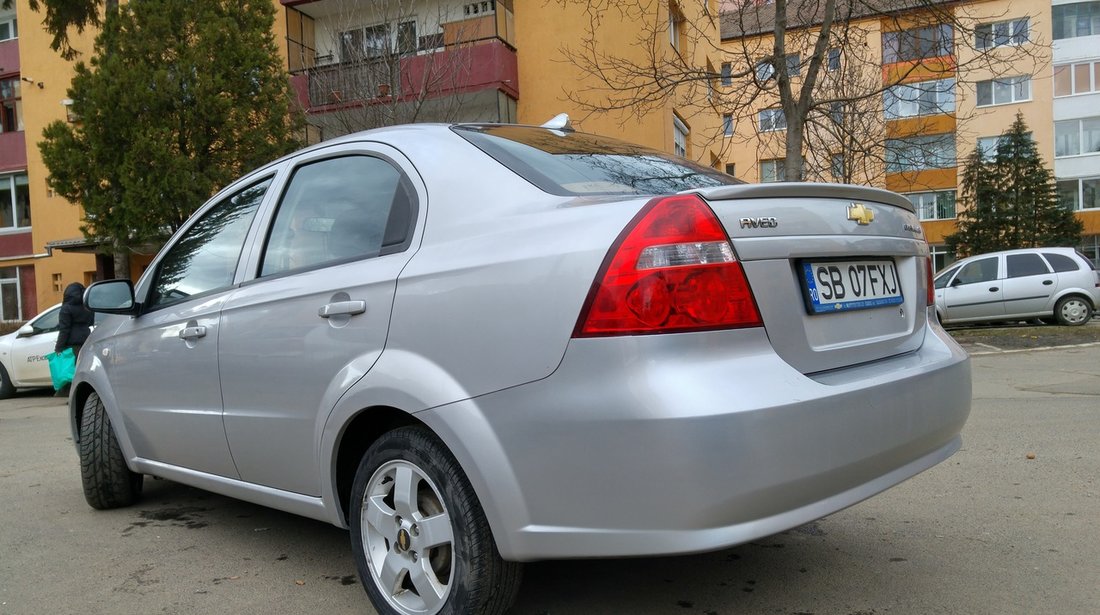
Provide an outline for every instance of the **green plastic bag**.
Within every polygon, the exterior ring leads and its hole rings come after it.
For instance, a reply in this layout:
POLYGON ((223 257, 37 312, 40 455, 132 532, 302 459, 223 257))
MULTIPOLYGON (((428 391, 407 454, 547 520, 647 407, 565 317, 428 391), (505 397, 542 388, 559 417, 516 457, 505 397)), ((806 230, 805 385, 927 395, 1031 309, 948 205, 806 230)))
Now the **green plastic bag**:
POLYGON ((71 383, 75 372, 76 362, 76 358, 72 348, 66 348, 59 353, 52 353, 47 356, 54 390, 58 391, 71 383))

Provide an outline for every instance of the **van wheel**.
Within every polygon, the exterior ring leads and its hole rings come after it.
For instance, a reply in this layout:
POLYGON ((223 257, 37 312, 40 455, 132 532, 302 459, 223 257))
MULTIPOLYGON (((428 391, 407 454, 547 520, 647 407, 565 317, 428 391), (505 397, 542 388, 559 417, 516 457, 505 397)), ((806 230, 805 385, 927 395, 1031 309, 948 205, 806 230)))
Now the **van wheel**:
POLYGON ((1054 315, 1060 324, 1071 326, 1078 326, 1083 325, 1088 322, 1092 315, 1092 307, 1088 301, 1078 296, 1068 296, 1059 300, 1055 306, 1054 315))
POLYGON ((143 475, 130 471, 126 464, 108 415, 98 394, 92 393, 85 402, 81 423, 79 454, 84 495, 89 505, 97 509, 109 509, 128 506, 137 501, 142 489, 143 475))
POLYGON ((369 448, 359 465, 352 488, 350 524, 351 541, 359 577, 379 614, 496 614, 505 612, 515 599, 521 576, 521 564, 501 560, 483 511, 469 481, 448 449, 435 435, 420 427, 404 427, 385 434, 369 448))
POLYGON ((15 388, 11 381, 11 380, 7 371, 1 363, 0 365, 0 399, 5 399, 10 397, 15 393, 15 388))

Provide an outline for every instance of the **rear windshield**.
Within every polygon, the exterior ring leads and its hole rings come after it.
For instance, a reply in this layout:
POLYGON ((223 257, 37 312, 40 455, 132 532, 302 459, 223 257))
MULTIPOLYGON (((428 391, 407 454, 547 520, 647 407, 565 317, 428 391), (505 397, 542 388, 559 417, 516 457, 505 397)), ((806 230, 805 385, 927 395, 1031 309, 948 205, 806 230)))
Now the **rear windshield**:
POLYGON ((731 176, 668 154, 616 140, 588 134, 516 125, 465 125, 451 127, 455 132, 510 169, 546 192, 562 196, 616 194, 637 194, 652 195, 673 193, 691 189, 743 183, 731 176))

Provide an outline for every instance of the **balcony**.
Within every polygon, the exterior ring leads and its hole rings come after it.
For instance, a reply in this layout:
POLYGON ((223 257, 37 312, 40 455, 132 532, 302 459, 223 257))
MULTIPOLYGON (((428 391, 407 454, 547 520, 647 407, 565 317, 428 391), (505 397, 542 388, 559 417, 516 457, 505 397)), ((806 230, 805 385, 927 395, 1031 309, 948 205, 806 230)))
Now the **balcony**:
POLYGON ((287 9, 289 66, 293 85, 304 108, 311 114, 323 113, 353 106, 408 103, 498 91, 514 100, 518 98, 518 60, 514 43, 512 16, 508 0, 473 3, 487 8, 472 16, 470 6, 441 1, 438 7, 423 10, 436 13, 437 20, 390 14, 374 16, 368 9, 349 15, 341 12, 347 5, 324 0, 304 3, 299 0, 282 0, 287 9), (349 27, 345 24, 375 24, 349 27))
POLYGON ((0 173, 15 171, 21 171, 27 169, 27 152, 25 138, 25 131, 16 131, 0 133, 0 173))
POLYGON ((0 42, 0 74, 5 76, 20 73, 20 57, 18 43, 18 39, 12 39, 0 42))

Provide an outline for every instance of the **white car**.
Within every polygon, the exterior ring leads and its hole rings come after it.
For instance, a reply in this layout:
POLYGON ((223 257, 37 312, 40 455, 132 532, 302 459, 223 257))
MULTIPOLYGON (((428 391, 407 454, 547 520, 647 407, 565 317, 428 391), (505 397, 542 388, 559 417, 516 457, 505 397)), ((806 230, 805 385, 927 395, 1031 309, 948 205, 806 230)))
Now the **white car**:
POLYGON ((1063 325, 1082 325, 1088 322, 1100 305, 1100 274, 1088 258, 1071 248, 1028 248, 977 255, 959 261, 936 276, 934 282, 936 310, 943 324, 1041 319, 1063 325))
POLYGON ((59 303, 47 309, 16 331, 0 337, 0 399, 10 397, 17 388, 51 387, 52 383, 47 356, 53 352, 57 337, 59 325, 59 313, 62 304, 59 303))

